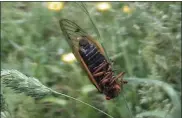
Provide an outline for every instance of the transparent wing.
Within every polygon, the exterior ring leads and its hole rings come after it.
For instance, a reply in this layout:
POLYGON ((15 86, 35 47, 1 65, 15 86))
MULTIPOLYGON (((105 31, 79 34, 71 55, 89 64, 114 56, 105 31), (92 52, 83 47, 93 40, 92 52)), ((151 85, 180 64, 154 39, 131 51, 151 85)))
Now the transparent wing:
POLYGON ((78 48, 78 41, 80 40, 77 40, 77 37, 83 36, 88 34, 80 27, 75 23, 74 22, 67 19, 61 19, 59 22, 61 29, 68 43, 72 49, 74 48, 78 48))

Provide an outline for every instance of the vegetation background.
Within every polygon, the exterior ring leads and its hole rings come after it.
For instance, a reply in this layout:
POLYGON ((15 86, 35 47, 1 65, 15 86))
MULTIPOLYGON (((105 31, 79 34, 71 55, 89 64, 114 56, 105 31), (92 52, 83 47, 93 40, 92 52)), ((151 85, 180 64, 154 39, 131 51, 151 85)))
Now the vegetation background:
MULTIPOLYGON (((114 100, 106 101, 103 95, 99 94, 94 86, 90 82, 84 71, 81 68, 77 61, 65 61, 63 56, 72 52, 64 37, 59 26, 59 19, 64 18, 74 20, 92 36, 96 37, 96 33, 89 19, 80 7, 73 2, 57 3, 35 2, 1 2, 1 69, 14 69, 19 71, 28 76, 38 78, 42 84, 54 90, 74 97, 90 104, 106 112, 115 118, 129 118, 131 114, 135 117, 140 118, 180 118, 181 116, 181 51, 181 2, 110 2, 106 4, 112 6, 105 9, 100 9, 97 2, 85 2, 87 8, 95 22, 102 36, 102 42, 110 58, 114 60, 114 65, 116 72, 125 71, 126 73, 124 79, 130 82, 123 87, 125 98, 121 95, 114 100), (126 106, 126 101, 131 111, 131 113, 126 106)), ((2 85, 1 96, 1 116, 8 118, 106 118, 107 116, 85 105, 73 100, 63 97, 44 97, 38 100, 24 94, 18 94, 2 85), (9 115, 5 114, 6 111, 9 115)))

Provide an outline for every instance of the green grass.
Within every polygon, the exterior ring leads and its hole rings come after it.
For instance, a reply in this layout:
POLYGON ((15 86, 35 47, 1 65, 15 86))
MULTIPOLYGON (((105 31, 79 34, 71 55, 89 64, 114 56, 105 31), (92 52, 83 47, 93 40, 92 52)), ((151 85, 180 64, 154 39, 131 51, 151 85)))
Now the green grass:
MULTIPOLYGON (((127 72, 124 78, 130 82, 123 87, 127 103, 132 112, 130 113, 126 106, 126 103, 122 95, 115 99, 110 101, 106 101, 103 95, 99 94, 96 89, 90 82, 88 78, 80 66, 78 62, 70 63, 66 63, 61 60, 61 55, 72 52, 64 37, 59 26, 59 19, 64 18, 76 21, 80 27, 84 28, 86 32, 97 39, 96 32, 91 23, 87 15, 74 3, 70 2, 66 2, 63 9, 59 11, 54 11, 50 10, 41 2, 1 2, 1 68, 5 70, 16 70, 28 76, 38 78, 41 84, 52 90, 74 97, 98 108, 107 113, 115 118, 129 118, 131 114, 135 117, 160 118, 180 118, 181 115, 179 103, 181 102, 181 56, 181 7, 180 2, 110 2, 113 8, 103 12, 99 12, 96 8, 96 2, 85 2, 90 13, 102 37, 101 41, 106 49, 108 56, 115 61, 114 66, 116 73, 123 71, 127 72), (122 11, 123 6, 128 6, 132 9, 131 13, 126 13, 122 11), (57 51, 62 50, 61 54, 57 51)), ((24 94, 17 94, 12 90, 7 88, 2 83, 2 93, 3 103, 6 104, 1 113, 2 118, 7 112, 13 118, 100 118, 108 116, 74 100, 63 97, 55 97, 51 98, 44 96, 39 100, 28 97, 24 94)), ((37 89, 31 94, 39 93, 37 89)), ((11 84, 17 87, 17 83, 11 84)))

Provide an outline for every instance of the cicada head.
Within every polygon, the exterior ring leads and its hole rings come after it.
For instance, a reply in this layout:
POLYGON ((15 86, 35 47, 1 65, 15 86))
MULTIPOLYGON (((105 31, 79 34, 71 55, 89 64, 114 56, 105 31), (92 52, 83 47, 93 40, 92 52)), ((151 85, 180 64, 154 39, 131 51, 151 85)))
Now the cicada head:
POLYGON ((110 90, 105 91, 104 94, 106 95, 106 99, 109 100, 114 98, 118 96, 121 90, 120 85, 116 83, 116 85, 115 83, 111 89, 110 87, 110 90))

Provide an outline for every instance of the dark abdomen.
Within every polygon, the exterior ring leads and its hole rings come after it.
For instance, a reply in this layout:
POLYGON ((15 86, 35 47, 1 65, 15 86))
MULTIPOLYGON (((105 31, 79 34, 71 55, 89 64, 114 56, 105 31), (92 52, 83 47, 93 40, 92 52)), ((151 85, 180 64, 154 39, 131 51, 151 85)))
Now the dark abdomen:
MULTIPOLYGON (((106 60, 105 58, 98 50, 93 44, 90 44, 85 47, 83 48, 80 48, 79 52, 81 56, 86 64, 91 73, 93 74, 93 73, 98 67, 98 66, 106 60)), ((93 78, 95 79, 98 84, 102 78, 103 77, 99 77, 97 78, 93 78)))

